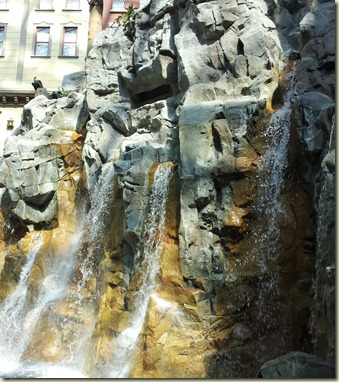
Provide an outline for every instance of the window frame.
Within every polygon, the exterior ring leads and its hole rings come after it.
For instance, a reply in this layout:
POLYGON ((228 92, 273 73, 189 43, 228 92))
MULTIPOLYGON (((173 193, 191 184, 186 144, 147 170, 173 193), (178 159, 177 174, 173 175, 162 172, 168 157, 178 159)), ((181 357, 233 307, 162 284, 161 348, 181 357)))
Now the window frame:
POLYGON ((81 10, 81 6, 80 2, 81 4, 80 0, 77 0, 78 3, 78 7, 76 8, 69 8, 68 5, 68 1, 70 0, 65 0, 65 10, 70 11, 76 11, 81 10))
POLYGON ((112 0, 111 8, 110 11, 113 12, 126 12, 126 0, 112 0), (123 8, 115 8, 113 7, 115 2, 116 1, 120 2, 119 3, 123 1, 124 5, 123 8))
POLYGON ((37 10, 41 10, 45 11, 54 10, 53 4, 53 0, 49 0, 51 1, 51 6, 46 8, 47 7, 41 7, 41 1, 43 0, 37 0, 37 10))
POLYGON ((5 55, 5 48, 6 38, 7 28, 7 24, 0 24, 0 28, 3 28, 3 34, 2 45, 0 45, 0 57, 4 57, 5 55))
POLYGON ((3 10, 8 10, 9 9, 8 6, 8 0, 4 0, 5 4, 3 5, 2 6, 0 2, 0 11, 3 10))
MULTIPOLYGON (((42 26, 36 25, 35 28, 35 32, 33 48, 33 57, 40 57, 38 58, 50 57, 51 55, 51 35, 52 37, 51 30, 51 26, 49 25, 45 26, 47 25, 42 26), (45 29, 48 28, 49 30, 48 49, 48 54, 46 55, 37 55, 36 53, 37 43, 39 43, 37 39, 38 39, 38 29, 45 29)), ((41 43, 45 43, 45 41, 41 41, 41 43)))
POLYGON ((62 28, 62 36, 61 40, 60 53, 59 57, 62 58, 78 58, 79 56, 79 27, 76 25, 63 25, 62 28), (66 55, 64 54, 65 42, 66 29, 75 29, 76 31, 76 41, 75 43, 71 42, 67 42, 65 43, 71 44, 75 44, 75 55, 66 55))

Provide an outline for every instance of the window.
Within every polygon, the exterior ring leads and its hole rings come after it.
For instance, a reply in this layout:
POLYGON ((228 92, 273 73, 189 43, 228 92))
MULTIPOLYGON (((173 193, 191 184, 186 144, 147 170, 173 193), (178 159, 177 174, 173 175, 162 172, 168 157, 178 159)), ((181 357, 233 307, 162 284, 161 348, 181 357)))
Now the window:
POLYGON ((113 0, 112 5, 112 10, 115 11, 126 11, 125 2, 125 0, 113 0))
POLYGON ((78 28, 76 27, 64 27, 64 31, 62 49, 61 55, 64 56, 68 57, 77 56, 77 40, 78 28))
POLYGON ((7 5, 7 0, 0 0, 0 9, 7 9, 8 8, 7 5))
POLYGON ((0 56, 4 56, 4 50, 5 34, 5 26, 0 26, 0 56))
POLYGON ((76 10, 80 9, 80 0, 66 0, 66 8, 67 10, 76 9, 76 10))
POLYGON ((37 56, 49 56, 50 48, 50 27, 37 27, 36 32, 35 44, 34 51, 34 55, 37 56))
POLYGON ((38 9, 52 9, 53 7, 53 0, 38 0, 38 9))

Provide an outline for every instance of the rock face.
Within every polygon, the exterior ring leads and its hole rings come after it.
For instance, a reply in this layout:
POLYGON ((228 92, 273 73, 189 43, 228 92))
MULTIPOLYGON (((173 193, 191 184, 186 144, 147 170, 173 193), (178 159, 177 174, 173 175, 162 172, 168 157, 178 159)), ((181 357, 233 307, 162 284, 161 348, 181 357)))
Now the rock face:
POLYGON ((335 50, 335 33, 332 22, 335 16, 335 5, 332 1, 324 2, 313 2, 308 12, 300 22, 300 28, 303 45, 300 54, 299 78, 295 105, 297 118, 297 133, 300 144, 300 172, 302 179, 314 188, 314 195, 317 227, 316 228, 316 280, 314 288, 316 302, 312 308, 311 326, 314 338, 314 348, 315 354, 334 358, 335 345, 333 341, 335 323, 334 319, 335 289, 334 273, 335 269, 335 249, 334 245, 335 215, 334 192, 335 182, 334 178, 335 166, 335 97, 334 72, 335 50))
POLYGON ((300 352, 292 352, 278 359, 270 361, 263 365, 259 372, 258 376, 262 378, 331 378, 335 378, 335 370, 334 361, 325 360, 309 354, 300 352))
POLYGON ((38 96, 24 107, 21 127, 11 136, 7 139, 1 160, 1 175, 0 185, 1 205, 3 213, 25 225, 31 229, 34 225, 47 226, 56 225, 61 213, 70 213, 74 206, 73 201, 70 212, 63 211, 64 206, 58 209, 58 198, 62 198, 64 194, 68 193, 70 188, 76 187, 79 180, 82 166, 80 160, 83 142, 83 138, 80 133, 88 115, 84 97, 77 93, 71 93, 68 97, 57 100, 49 100, 43 96, 38 96), (78 169, 70 169, 74 164, 78 169))
MULTIPOLYGON (((112 377, 112 359, 131 345, 120 347, 119 338, 127 338, 134 347, 125 357, 126 377, 145 378, 219 378, 254 377, 263 363, 292 351, 315 353, 323 358, 334 358, 334 304, 335 292, 334 203, 335 143, 334 112, 334 2, 266 1, 217 0, 213 1, 153 0, 124 26, 105 29, 97 36, 86 62, 86 91, 54 100, 39 96, 24 107, 21 126, 6 142, 0 164, 1 232, 2 248, 7 248, 0 280, 0 297, 3 302, 17 286, 36 232, 41 240, 27 285, 27 299, 34 313, 40 307, 46 285, 56 289, 61 278, 67 287, 67 292, 46 302, 22 353, 22 359, 30 361, 58 362, 71 357, 88 377, 112 377), (148 226, 156 174, 164 165, 171 170, 163 228, 160 233, 148 226), (139 340, 133 343, 129 333, 139 301, 137 291, 143 290, 146 282, 150 284, 139 340), (145 275, 145 257, 150 235, 163 239, 153 254, 160 267, 152 282, 145 275)), ((75 77, 69 88, 77 90, 75 77)))

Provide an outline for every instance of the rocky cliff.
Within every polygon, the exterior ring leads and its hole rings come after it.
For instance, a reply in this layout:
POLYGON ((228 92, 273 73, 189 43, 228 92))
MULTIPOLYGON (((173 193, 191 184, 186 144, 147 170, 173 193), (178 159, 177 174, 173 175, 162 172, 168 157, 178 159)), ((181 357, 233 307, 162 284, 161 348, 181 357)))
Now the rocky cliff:
POLYGON ((253 377, 266 361, 293 351, 307 352, 330 360, 334 358, 335 244, 334 234, 335 110, 335 1, 217 0, 213 1, 153 0, 123 26, 105 29, 97 36, 86 62, 87 90, 81 94, 74 92, 54 101, 39 95, 24 107, 21 125, 6 142, 0 164, 1 226, 2 269, 0 283, 0 296, 4 306, 20 283, 22 271, 34 246, 36 255, 27 282, 25 312, 39 311, 37 322, 25 326, 30 335, 20 355, 21 359, 56 363, 75 358, 89 377, 113 376, 112 362, 128 345, 128 329, 132 328, 142 301, 147 303, 138 339, 119 362, 128 363, 125 376, 150 378, 253 377), (157 172, 164 167, 170 169, 165 204, 152 195, 167 182, 157 172), (46 288, 57 290, 61 278, 68 291, 47 298, 46 288), (163 215, 164 223, 154 223, 150 216, 163 215), (158 264, 154 276, 147 273, 151 263, 158 264), (147 290, 141 300, 137 291, 147 290))

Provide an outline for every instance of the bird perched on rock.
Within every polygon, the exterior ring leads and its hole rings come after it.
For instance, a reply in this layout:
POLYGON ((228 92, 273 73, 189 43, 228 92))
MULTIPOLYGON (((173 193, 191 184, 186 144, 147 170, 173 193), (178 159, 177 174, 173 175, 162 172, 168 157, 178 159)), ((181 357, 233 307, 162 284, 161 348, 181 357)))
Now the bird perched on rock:
POLYGON ((36 91, 39 88, 43 88, 43 85, 41 81, 37 79, 37 75, 36 77, 35 75, 34 80, 32 83, 32 85, 36 91))

